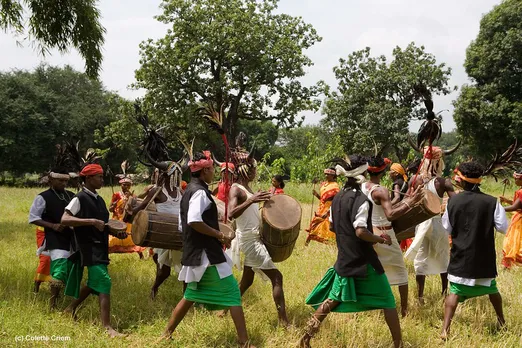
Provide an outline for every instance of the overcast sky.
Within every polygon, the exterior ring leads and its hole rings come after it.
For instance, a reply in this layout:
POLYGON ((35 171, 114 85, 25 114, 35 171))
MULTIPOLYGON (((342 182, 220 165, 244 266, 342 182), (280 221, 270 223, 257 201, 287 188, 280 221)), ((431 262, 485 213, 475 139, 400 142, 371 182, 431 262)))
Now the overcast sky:
MULTIPOLYGON (((279 11, 301 17, 313 25, 323 40, 307 52, 315 64, 309 71, 303 82, 310 84, 322 79, 332 86, 337 85, 331 68, 338 64, 338 59, 367 46, 371 47, 373 56, 383 54, 389 57, 394 46, 406 47, 412 40, 418 45, 424 45, 427 51, 434 54, 439 62, 444 62, 453 69, 450 84, 460 86, 468 81, 463 65, 467 46, 477 35, 481 17, 502 1, 498 0, 442 0, 436 1, 398 0, 280 0, 279 11)), ((149 38, 159 38, 165 35, 167 27, 152 18, 159 13, 160 0, 101 0, 100 5, 102 23, 107 30, 103 52, 104 58, 101 78, 106 87, 128 98, 134 98, 145 93, 127 88, 134 80, 134 72, 139 66, 139 43, 149 38)), ((79 70, 84 70, 83 60, 75 51, 62 55, 53 51, 50 56, 42 57, 27 44, 19 47, 14 36, 8 33, 0 33, 0 70, 31 69, 44 61, 53 65, 69 64, 79 70)), ((451 101, 457 98, 459 91, 444 97, 435 97, 435 110, 450 109, 449 113, 443 113, 445 132, 454 128, 451 101)), ((318 114, 306 114, 306 123, 315 123, 322 117, 318 114)), ((411 128, 417 129, 419 123, 412 123, 411 128)))

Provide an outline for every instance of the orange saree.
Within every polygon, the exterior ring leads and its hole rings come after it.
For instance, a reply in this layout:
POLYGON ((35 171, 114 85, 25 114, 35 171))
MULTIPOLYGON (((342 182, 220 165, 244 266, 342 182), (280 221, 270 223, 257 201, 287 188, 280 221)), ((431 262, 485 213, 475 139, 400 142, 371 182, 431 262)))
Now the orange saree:
POLYGON ((315 213, 313 219, 311 220, 309 229, 307 229, 308 233, 306 244, 311 240, 323 243, 331 243, 335 241, 335 234, 330 229, 330 224, 329 220, 331 203, 334 197, 340 190, 337 182, 322 182, 320 189, 320 201, 318 209, 315 213))

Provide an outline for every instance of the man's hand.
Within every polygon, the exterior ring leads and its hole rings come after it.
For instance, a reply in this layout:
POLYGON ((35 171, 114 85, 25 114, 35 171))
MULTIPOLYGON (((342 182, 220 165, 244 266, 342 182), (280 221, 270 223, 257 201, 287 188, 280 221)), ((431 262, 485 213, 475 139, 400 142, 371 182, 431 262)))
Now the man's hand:
POLYGON ((92 226, 93 226, 100 231, 103 231, 105 228, 105 223, 101 220, 96 219, 92 219, 92 226))
POLYGON ((227 249, 231 247, 231 243, 233 239, 227 236, 222 232, 218 231, 216 231, 219 235, 218 239, 227 249))
POLYGON ((388 234, 384 233, 379 236, 385 240, 384 244, 389 245, 393 244, 392 243, 391 237, 388 234))
POLYGON ((57 223, 58 224, 53 224, 53 230, 54 230, 58 232, 62 232, 66 226, 65 226, 61 224, 57 223))
POLYGON ((410 207, 413 206, 418 205, 424 198, 424 194, 423 190, 424 188, 424 184, 419 184, 421 185, 418 185, 410 196, 404 199, 405 203, 406 201, 410 207))
POLYGON ((270 199, 271 197, 271 196, 270 192, 266 191, 259 191, 253 195, 250 199, 251 202, 253 203, 257 203, 266 201, 270 199))
POLYGON ((116 236, 118 239, 122 239, 122 240, 126 238, 127 238, 128 234, 127 235, 126 231, 120 231, 122 232, 118 232, 116 235, 116 236))

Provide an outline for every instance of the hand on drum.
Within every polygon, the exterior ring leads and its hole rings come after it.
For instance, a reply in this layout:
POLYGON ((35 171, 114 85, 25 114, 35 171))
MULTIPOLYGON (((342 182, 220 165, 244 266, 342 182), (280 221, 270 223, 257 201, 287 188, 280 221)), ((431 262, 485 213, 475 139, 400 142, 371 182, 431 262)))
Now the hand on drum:
POLYGON ((391 237, 388 234, 384 233, 379 236, 385 240, 383 244, 389 245, 393 244, 392 243, 391 237))
POLYGON ((261 190, 256 193, 250 198, 251 202, 256 203, 262 202, 266 201, 270 199, 272 195, 267 191, 261 191, 261 190))
POLYGON ((227 249, 231 247, 231 243, 232 241, 234 239, 226 235, 222 232, 218 231, 219 235, 220 235, 219 240, 227 249))
POLYGON ((102 231, 105 229, 105 222, 101 220, 93 219, 92 222, 92 226, 94 226, 97 230, 102 231))
POLYGON ((416 205, 420 203, 424 197, 423 188, 424 190, 424 184, 419 184, 415 189, 410 195, 409 197, 405 198, 410 206, 412 206, 416 205))

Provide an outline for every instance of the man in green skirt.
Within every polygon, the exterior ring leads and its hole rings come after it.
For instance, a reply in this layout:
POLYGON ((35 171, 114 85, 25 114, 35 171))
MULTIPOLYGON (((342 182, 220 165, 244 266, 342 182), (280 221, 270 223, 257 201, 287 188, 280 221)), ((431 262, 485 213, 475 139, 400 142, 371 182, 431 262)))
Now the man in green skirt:
POLYGON ((505 211, 496 198, 483 193, 479 189, 481 177, 485 171, 484 167, 476 162, 464 162, 457 167, 455 179, 464 191, 450 198, 445 212, 442 218, 442 225, 452 236, 452 245, 448 270, 448 279, 450 283, 450 293, 445 301, 445 311, 441 338, 445 340, 449 334, 451 322, 459 302, 462 302, 469 298, 488 295, 496 313, 499 327, 505 326, 502 304, 502 298, 497 288, 495 278, 497 274, 494 230, 505 234, 508 227, 505 211))
POLYGON ((372 234, 371 216, 372 206, 369 200, 361 191, 361 184, 365 179, 363 175, 368 169, 368 160, 358 155, 351 155, 348 160, 340 161, 336 167, 337 174, 346 177, 346 182, 343 188, 334 198, 331 209, 331 230, 335 232, 338 251, 337 261, 333 267, 329 269, 324 277, 307 298, 305 302, 317 310, 311 318, 299 343, 300 347, 310 347, 310 340, 318 331, 321 323, 330 312, 358 312, 377 309, 383 309, 384 315, 392 336, 395 347, 400 347, 402 343, 400 324, 392 291, 382 266, 373 247, 375 243, 391 245, 391 237, 384 233, 379 236, 372 234))

